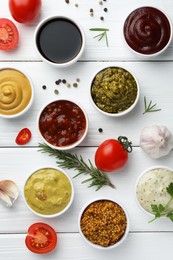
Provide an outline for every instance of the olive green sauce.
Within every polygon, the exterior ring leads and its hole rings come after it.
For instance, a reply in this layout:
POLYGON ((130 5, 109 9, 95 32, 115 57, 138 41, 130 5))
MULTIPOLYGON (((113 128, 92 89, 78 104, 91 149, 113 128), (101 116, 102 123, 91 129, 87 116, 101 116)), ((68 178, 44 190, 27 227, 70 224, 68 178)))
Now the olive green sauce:
POLYGON ((45 215, 50 215, 58 213, 62 211, 69 203, 71 199, 72 193, 72 189, 71 184, 69 180, 65 174, 60 171, 53 168, 43 168, 33 173, 27 181, 25 185, 24 192, 25 197, 26 201, 30 207, 32 209, 36 212, 45 215))
POLYGON ((136 81, 132 74, 130 73, 126 70, 122 68, 116 67, 110 67, 100 71, 95 77, 92 83, 91 90, 91 95, 95 104, 102 110, 105 112, 110 113, 119 113, 128 109, 135 101, 137 97, 138 90, 136 81))

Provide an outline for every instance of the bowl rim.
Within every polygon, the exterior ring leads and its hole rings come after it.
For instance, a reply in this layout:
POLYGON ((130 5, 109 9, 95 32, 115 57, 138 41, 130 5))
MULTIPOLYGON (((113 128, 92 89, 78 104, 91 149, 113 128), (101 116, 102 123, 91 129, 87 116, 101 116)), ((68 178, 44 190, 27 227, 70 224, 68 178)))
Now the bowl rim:
POLYGON ((137 186, 141 178, 148 172, 152 170, 159 169, 165 169, 169 170, 173 172, 173 168, 169 167, 170 166, 160 165, 159 164, 157 165, 151 166, 141 172, 136 181, 135 186, 135 191, 134 193, 136 202, 139 208, 148 215, 150 216, 154 216, 154 214, 144 209, 139 202, 139 201, 136 194, 137 186))
POLYGON ((91 82, 90 85, 89 91, 90 99, 92 104, 96 109, 96 110, 100 112, 104 115, 111 117, 120 117, 126 115, 134 109, 138 102, 139 101, 140 91, 139 83, 136 77, 131 71, 123 66, 113 65, 109 65, 111 66, 102 67, 98 70, 96 71, 98 72, 93 73, 92 77, 90 81, 91 82), (128 72, 132 75, 136 82, 137 86, 137 95, 135 100, 133 104, 127 109, 121 112, 117 113, 109 113, 102 110, 96 105, 92 97, 91 92, 92 85, 93 81, 98 73, 99 73, 104 70, 108 69, 109 68, 119 68, 124 70, 128 72))
POLYGON ((15 114, 9 115, 0 114, 0 118, 10 119, 17 118, 23 115, 29 110, 33 103, 34 97, 34 88, 33 83, 30 76, 22 70, 17 68, 11 67, 3 67, 5 68, 0 68, 0 71, 5 70, 14 70, 19 72, 25 76, 28 80, 30 84, 31 88, 31 97, 29 102, 27 106, 21 111, 15 114))
POLYGON ((47 218, 47 219, 56 217, 60 216, 66 212, 70 207, 73 202, 74 198, 74 186, 71 177, 61 168, 57 166, 45 165, 46 166, 41 166, 36 168, 32 170, 25 180, 23 187, 23 195, 22 193, 24 200, 25 204, 30 211, 36 215, 40 217, 47 218), (72 191, 70 202, 67 205, 63 210, 57 213, 46 215, 37 212, 30 207, 26 200, 25 195, 25 186, 30 177, 35 173, 42 169, 54 169, 59 171, 67 177, 71 185, 72 191))
POLYGON ((69 66, 73 64, 79 60, 79 59, 82 55, 84 51, 85 47, 85 36, 84 31, 80 23, 73 18, 69 16, 57 14, 58 15, 52 15, 48 16, 41 21, 40 21, 35 30, 34 35, 34 43, 35 49, 38 54, 40 58, 48 64, 52 65, 55 67, 60 68, 64 68, 69 66), (40 52, 38 47, 37 46, 37 36, 39 31, 42 27, 46 23, 51 20, 58 19, 60 18, 61 19, 67 20, 76 25, 76 26, 79 30, 81 35, 82 40, 82 44, 79 52, 73 59, 63 63, 56 63, 49 60, 44 57, 40 52))
POLYGON ((130 223, 129 222, 129 216, 126 209, 122 203, 116 198, 114 198, 111 196, 100 196, 102 197, 97 197, 93 199, 91 199, 84 204, 81 209, 78 216, 78 229, 81 236, 87 244, 93 247, 94 248, 99 249, 104 251, 112 249, 120 245, 127 237, 128 236, 130 223), (101 246, 96 244, 94 244, 86 238, 82 231, 80 226, 80 222, 82 215, 84 211, 88 206, 94 202, 99 201, 101 200, 106 200, 111 201, 119 205, 123 210, 125 214, 127 220, 127 224, 125 232, 123 236, 114 244, 110 246, 106 247, 101 246))
POLYGON ((50 147, 54 149, 64 151, 72 149, 79 145, 81 143, 82 143, 86 136, 87 136, 89 125, 88 117, 86 112, 82 105, 77 102, 71 99, 68 99, 63 98, 59 99, 53 99, 53 100, 46 103, 46 105, 43 105, 40 110, 38 114, 37 121, 37 128, 39 135, 41 138, 43 142, 44 142, 50 147), (39 126, 39 121, 42 111, 50 104, 59 101, 68 101, 73 103, 77 105, 82 111, 85 117, 86 123, 85 131, 84 132, 80 139, 74 143, 71 144, 67 146, 55 146, 50 143, 45 139, 41 133, 39 126))
POLYGON ((123 24, 122 33, 122 37, 125 44, 131 52, 138 56, 138 57, 149 58, 155 57, 161 54, 167 49, 171 42, 173 37, 173 27, 172 22, 170 18, 167 14, 166 12, 161 9, 157 7, 150 5, 143 5, 145 6, 140 6, 136 8, 131 10, 125 19, 124 23, 123 24), (126 21, 130 14, 137 10, 141 8, 145 8, 146 7, 150 7, 158 10, 163 13, 163 14, 167 19, 169 23, 170 29, 170 35, 169 39, 167 43, 164 47, 164 48, 157 52, 152 54, 145 54, 135 51, 127 42, 125 38, 124 31, 124 26, 126 21))

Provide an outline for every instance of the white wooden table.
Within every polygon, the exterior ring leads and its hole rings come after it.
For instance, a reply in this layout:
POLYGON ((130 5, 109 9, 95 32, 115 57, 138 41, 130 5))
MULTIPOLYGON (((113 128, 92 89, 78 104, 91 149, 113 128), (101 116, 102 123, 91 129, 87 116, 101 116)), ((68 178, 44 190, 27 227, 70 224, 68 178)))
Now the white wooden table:
MULTIPOLYGON (((30 76, 34 84, 35 94, 33 106, 25 116, 12 120, 0 119, 0 179, 11 179, 18 184, 20 191, 20 196, 12 208, 6 208, 0 204, 0 259, 5 260, 13 259, 20 260, 41 259, 92 260, 119 259, 138 260, 155 259, 159 260, 172 255, 173 223, 167 219, 161 219, 148 225, 150 217, 141 211, 136 204, 134 192, 136 180, 140 173, 148 167, 162 164, 173 168, 172 152, 167 157, 157 160, 149 158, 139 147, 139 138, 141 131, 144 126, 155 124, 164 124, 173 132, 173 121, 172 117, 173 103, 173 47, 172 43, 164 54, 153 59, 145 60, 135 56, 124 45, 122 37, 122 26, 127 15, 134 9, 141 6, 151 5, 157 7, 166 12, 173 22, 173 0, 167 0, 123 0, 119 1, 107 0, 102 7, 97 0, 70 0, 70 4, 66 4, 64 0, 43 0, 41 15, 35 22, 29 25, 19 24, 13 20, 9 12, 7 0, 1 0, 1 17, 6 17, 14 21, 20 32, 20 42, 18 47, 12 51, 6 52, 0 51, 0 68, 11 67, 23 70, 30 76), (54 158, 38 152, 38 143, 41 141, 37 132, 37 114, 42 105, 53 99, 66 97, 75 100, 80 100, 89 117, 89 132, 81 146, 73 150, 76 154, 81 154, 85 160, 89 159, 94 162, 94 156, 97 146, 103 141, 109 138, 116 138, 120 135, 126 135, 133 143, 133 152, 130 156, 126 167, 114 173, 109 174, 111 181, 116 185, 117 189, 105 187, 96 192, 94 188, 87 188, 87 184, 81 184, 84 176, 73 179, 75 194, 74 202, 66 214, 61 217, 50 219, 39 218, 30 212, 24 203, 22 193, 24 182, 29 174, 38 167, 49 165, 56 166, 56 162, 54 158), (126 206, 130 219, 130 231, 126 240, 121 246, 110 251, 99 251, 88 246, 78 233, 77 221, 79 212, 84 203, 93 198, 103 196, 109 194, 119 200, 126 206), (69 15, 80 22, 86 35, 86 47, 81 60, 71 67, 61 70, 52 67, 42 62, 35 51, 33 43, 33 35, 37 23, 44 18, 56 14, 69 15), (134 110, 127 116, 120 118, 109 118, 102 115, 93 108, 89 98, 89 85, 92 77, 99 69, 110 65, 121 66, 132 71, 139 81, 141 91, 139 102, 134 110), (51 225, 57 232, 59 240, 56 250, 50 255, 39 255, 31 253, 26 247, 24 242, 28 227, 39 220, 51 225), (20 129, 27 127, 32 131, 32 139, 27 145, 20 147, 16 145, 15 138, 20 129), (109 47, 106 47, 104 40, 100 42, 92 38, 95 34, 88 29, 94 27, 103 27, 111 29, 108 33, 109 47), (144 96, 156 103, 158 107, 162 109, 160 112, 143 114, 144 108, 143 100, 144 96), (78 88, 62 86, 56 86, 55 81, 60 78, 64 78, 72 83, 79 77, 80 81, 78 88), (94 17, 90 17, 89 12, 90 7, 94 9, 94 17), (59 89, 59 95, 55 95, 54 89, 59 89), (107 13, 103 12, 104 7, 109 8, 107 13), (100 21, 100 16, 104 16, 104 21, 100 21), (43 85, 47 86, 46 90, 41 89, 43 85), (98 132, 99 127, 103 129, 102 133, 98 132), (77 2, 80 7, 74 7, 77 2)), ((69 176, 74 177, 74 170, 68 170, 69 176)))

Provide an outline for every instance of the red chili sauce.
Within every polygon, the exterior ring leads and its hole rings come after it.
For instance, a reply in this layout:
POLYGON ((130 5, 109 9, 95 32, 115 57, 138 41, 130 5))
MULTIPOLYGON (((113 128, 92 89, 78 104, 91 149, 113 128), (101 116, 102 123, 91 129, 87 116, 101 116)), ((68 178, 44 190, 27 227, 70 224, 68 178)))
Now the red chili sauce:
POLYGON ((171 31, 170 24, 166 16, 159 10, 155 8, 151 7, 142 7, 133 11, 127 18, 124 24, 124 35, 127 43, 133 50, 142 54, 153 54, 158 52, 164 48, 167 44, 170 38, 171 31))
POLYGON ((86 118, 83 112, 79 106, 74 103, 70 101, 64 100, 60 100, 51 103, 45 107, 40 116, 39 121, 39 128, 42 135, 48 143, 49 143, 55 146, 60 147, 71 145, 81 139, 86 129, 86 118))

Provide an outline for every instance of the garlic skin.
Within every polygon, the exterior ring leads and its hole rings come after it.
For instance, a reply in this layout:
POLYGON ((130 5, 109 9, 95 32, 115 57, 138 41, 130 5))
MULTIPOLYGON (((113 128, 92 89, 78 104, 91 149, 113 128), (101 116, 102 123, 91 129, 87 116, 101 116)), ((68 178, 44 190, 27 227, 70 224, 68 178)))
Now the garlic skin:
POLYGON ((143 129, 140 136, 140 147, 152 158, 159 158, 163 156, 165 156, 170 152, 173 147, 173 136, 172 134, 166 126, 160 125, 162 126, 156 125, 152 125, 154 126, 151 126, 143 128, 143 129))
POLYGON ((7 207, 11 207, 17 198, 18 198, 19 192, 17 185, 13 181, 9 180, 2 180, 4 181, 0 181, 0 201, 1 199, 5 203, 7 207))

